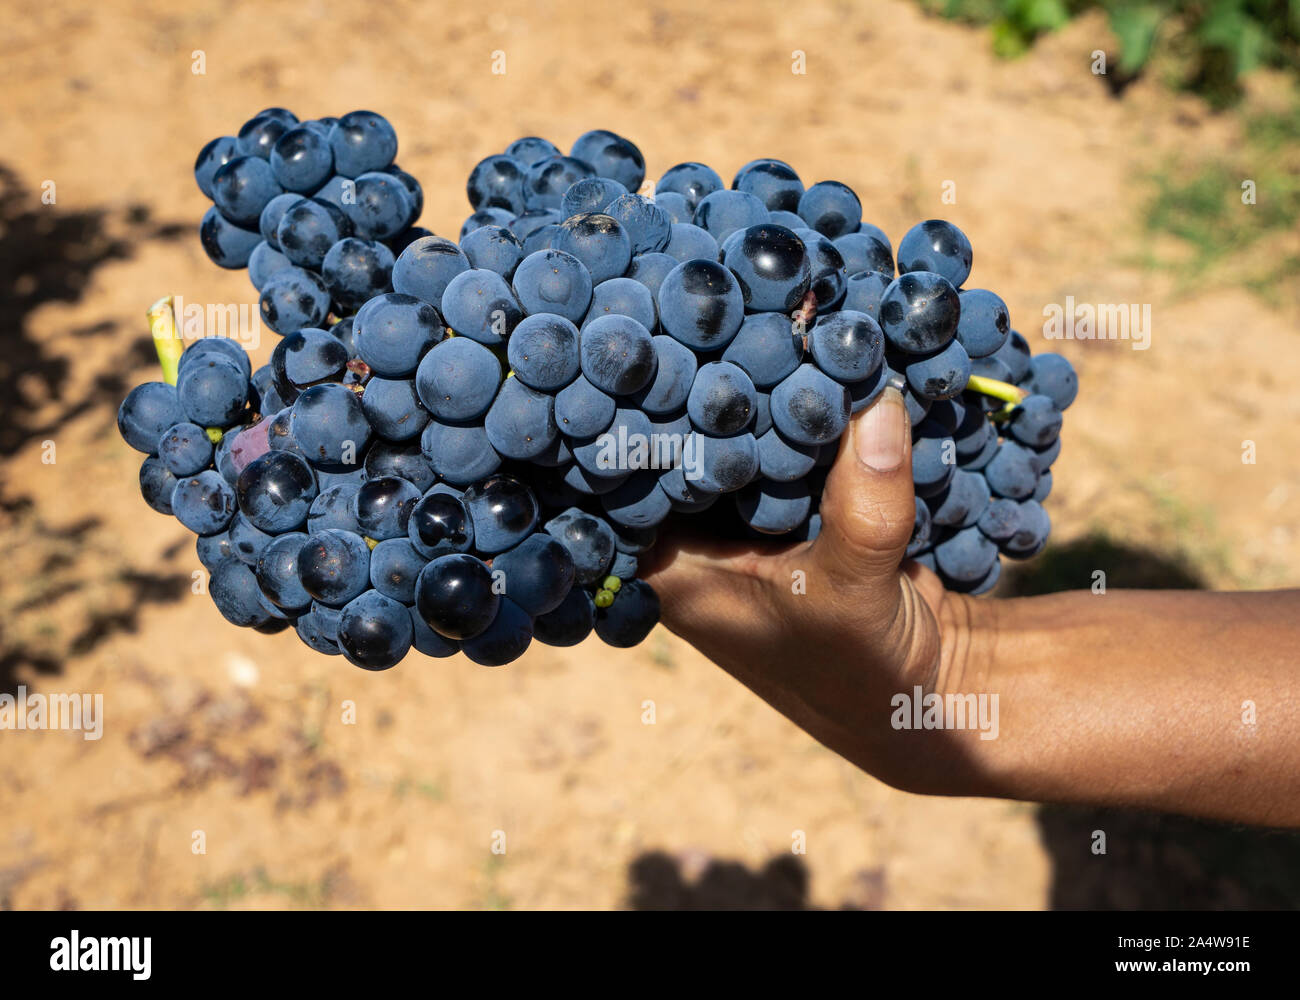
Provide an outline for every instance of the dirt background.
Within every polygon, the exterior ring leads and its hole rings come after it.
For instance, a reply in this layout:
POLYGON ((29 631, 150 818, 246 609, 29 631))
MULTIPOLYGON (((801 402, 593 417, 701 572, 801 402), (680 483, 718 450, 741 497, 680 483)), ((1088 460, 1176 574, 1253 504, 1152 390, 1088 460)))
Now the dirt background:
MULTIPOLYGON (((402 138, 399 162, 425 185, 424 225, 453 236, 467 212, 463 182, 474 162, 522 134, 546 135, 565 148, 586 128, 611 127, 641 145, 651 178, 681 160, 706 160, 725 176, 761 154, 789 159, 807 181, 842 179, 895 240, 918 218, 950 217, 973 238, 974 283, 998 290, 1037 351, 1045 302, 1151 303, 1153 346, 1141 353, 1121 341, 1062 345, 1082 376, 1048 508, 1056 526, 1049 552, 1005 587, 1010 592, 1089 584, 1097 567, 1119 583, 1252 588, 1294 584, 1300 556, 1300 396, 1294 390, 1300 296, 1289 286, 1260 297, 1223 272, 1191 285, 1141 262, 1153 248, 1139 223, 1147 172, 1168 159, 1240 150, 1239 121, 1142 79, 1117 98, 1089 68, 1090 52, 1115 48, 1102 18, 1084 18, 1010 64, 993 58, 985 32, 925 17, 913 4, 657 3, 384 4, 111 2, 91 6, 58 1, 5 10, 5 58, 0 64, 0 372, 11 396, 0 422, 0 690, 103 693, 106 731, 97 743, 66 732, 0 732, 0 906, 20 908, 792 906, 894 908, 1297 905, 1295 838, 1143 816, 911 796, 885 787, 824 750, 662 628, 637 650, 538 648, 499 671, 416 657, 380 676, 310 653, 292 633, 266 636, 230 628, 190 583, 198 564, 188 532, 144 506, 135 488, 139 457, 119 441, 112 414, 128 387, 156 375, 142 312, 163 293, 198 302, 256 302, 244 272, 220 272, 201 253, 195 227, 206 205, 190 174, 196 150, 270 104, 310 117, 368 107, 386 114, 402 138), (1093 830, 1109 832, 1110 854, 1090 854, 1093 830), (1242 465, 1242 441, 1256 442, 1258 464, 1242 465), (791 73, 793 50, 806 52, 807 74, 791 73), (956 204, 940 203, 944 181, 956 183, 956 204), (491 74, 494 51, 505 52, 506 74, 491 74), (191 73, 195 49, 206 54, 206 74, 191 73)), ((1264 78, 1251 100, 1271 100, 1279 87, 1264 78)))

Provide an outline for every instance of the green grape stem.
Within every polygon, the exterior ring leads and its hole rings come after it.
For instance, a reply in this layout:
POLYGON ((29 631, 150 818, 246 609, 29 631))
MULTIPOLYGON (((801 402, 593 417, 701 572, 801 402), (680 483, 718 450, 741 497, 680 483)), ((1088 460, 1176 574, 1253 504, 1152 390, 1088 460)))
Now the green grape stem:
POLYGON ((1014 405, 1022 401, 1029 393, 1012 384, 982 376, 970 375, 965 389, 988 395, 1014 405))

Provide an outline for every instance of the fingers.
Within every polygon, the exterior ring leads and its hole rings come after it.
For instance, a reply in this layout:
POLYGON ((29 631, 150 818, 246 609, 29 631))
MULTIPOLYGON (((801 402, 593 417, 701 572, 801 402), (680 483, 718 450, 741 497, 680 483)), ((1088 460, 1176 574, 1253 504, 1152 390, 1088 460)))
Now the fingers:
POLYGON ((883 584, 895 587, 898 571, 913 527, 915 508, 911 468, 911 426, 900 392, 891 386, 868 408, 856 415, 842 440, 821 501, 822 529, 811 550, 816 564, 844 586, 867 587, 883 584))

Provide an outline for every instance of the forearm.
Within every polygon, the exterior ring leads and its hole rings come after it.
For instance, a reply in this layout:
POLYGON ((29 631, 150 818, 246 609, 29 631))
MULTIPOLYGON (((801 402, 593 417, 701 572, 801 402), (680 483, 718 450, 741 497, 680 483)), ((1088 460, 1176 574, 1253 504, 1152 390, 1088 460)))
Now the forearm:
POLYGON ((1149 807, 1257 824, 1300 825, 1300 591, 1228 594, 1113 590, 1103 595, 1080 592, 998 601, 963 601, 955 616, 963 624, 938 683, 940 692, 998 694, 998 738, 961 740, 960 753, 971 767, 955 769, 976 785, 967 794, 992 794, 1027 800, 1149 807))

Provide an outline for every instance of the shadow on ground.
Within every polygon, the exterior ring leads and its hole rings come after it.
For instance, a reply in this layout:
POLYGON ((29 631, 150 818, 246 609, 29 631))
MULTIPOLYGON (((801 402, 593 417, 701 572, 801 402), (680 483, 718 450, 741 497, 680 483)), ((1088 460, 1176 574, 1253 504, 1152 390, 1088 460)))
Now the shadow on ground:
MULTIPOLYGON (((674 856, 662 851, 641 854, 629 866, 627 907, 637 910, 820 910, 809 899, 809 872, 802 859, 792 854, 777 854, 755 871, 736 861, 674 856)), ((839 909, 881 909, 885 890, 883 869, 873 869, 860 873, 851 897, 840 904, 839 909)))
MULTIPOLYGON (((62 331, 56 341, 37 333, 31 321, 34 312, 49 303, 76 303, 86 296, 100 267, 132 257, 136 247, 148 241, 172 242, 194 234, 191 225, 152 222, 147 205, 72 211, 45 202, 43 192, 26 187, 12 169, 0 163, 0 322, 0 380, 9 393, 0 432, 0 460, 9 463, 28 445, 54 439, 73 421, 90 413, 111 429, 118 404, 130 388, 130 372, 154 357, 147 330, 125 331, 112 318, 62 331), (79 354, 68 346, 104 337, 116 344, 111 366, 91 374, 72 371, 79 354)), ((48 613, 86 588, 88 575, 82 562, 87 559, 112 567, 117 557, 98 518, 90 517, 71 524, 48 518, 21 489, 23 475, 9 466, 0 489, 0 525, 25 545, 36 546, 42 557, 41 574, 20 582, 4 610, 6 617, 48 613)), ((14 692, 21 672, 44 676, 61 672, 63 659, 88 652, 113 633, 136 628, 139 611, 147 604, 178 600, 191 583, 185 575, 143 573, 124 567, 111 572, 122 608, 89 607, 77 610, 78 628, 70 636, 19 638, 11 628, 0 651, 0 692, 14 692)))
POLYGON ((1207 584, 1194 567, 1176 555, 1117 542, 1101 534, 1093 534, 1072 542, 1061 544, 1049 543, 1042 554, 1024 563, 1004 562, 1005 575, 997 590, 998 597, 1030 596, 1069 590, 1092 588, 1097 570, 1104 572, 1106 588, 1151 589, 1205 589, 1207 584))

